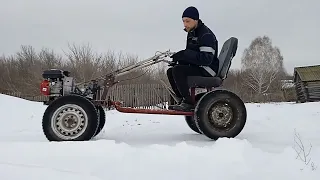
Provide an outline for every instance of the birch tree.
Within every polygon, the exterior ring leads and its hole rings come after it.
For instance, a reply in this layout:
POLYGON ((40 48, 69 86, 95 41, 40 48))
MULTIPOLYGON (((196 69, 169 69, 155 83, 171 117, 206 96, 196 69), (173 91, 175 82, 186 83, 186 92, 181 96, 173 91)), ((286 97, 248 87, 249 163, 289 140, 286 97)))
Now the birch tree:
POLYGON ((256 94, 261 95, 268 92, 271 85, 279 75, 283 74, 283 57, 278 47, 273 46, 270 38, 266 36, 258 37, 253 40, 248 48, 244 50, 244 53, 241 60, 243 75, 243 83, 252 89, 256 94))

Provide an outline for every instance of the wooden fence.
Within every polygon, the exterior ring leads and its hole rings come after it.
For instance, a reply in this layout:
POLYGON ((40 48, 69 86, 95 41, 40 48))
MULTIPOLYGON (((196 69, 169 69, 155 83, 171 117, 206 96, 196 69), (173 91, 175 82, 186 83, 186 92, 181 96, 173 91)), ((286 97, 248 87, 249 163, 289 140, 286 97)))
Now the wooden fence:
MULTIPOLYGON (((170 99, 170 95, 169 93, 162 84, 125 84, 123 85, 116 85, 112 87, 109 91, 108 95, 112 100, 119 101, 123 102, 123 106, 128 107, 137 107, 146 108, 154 106, 159 106, 163 107, 170 99)), ((38 96, 30 95, 23 94, 19 92, 8 92, 6 93, 1 93, 8 95, 28 100, 32 101, 41 102, 46 101, 47 97, 39 95, 38 96)))
POLYGON ((149 107, 151 106, 163 104, 164 102, 168 102, 170 98, 170 94, 169 93, 162 84, 127 84, 123 85, 119 85, 113 86, 110 90, 108 95, 111 99, 112 100, 119 101, 123 102, 123 106, 128 107, 149 107))

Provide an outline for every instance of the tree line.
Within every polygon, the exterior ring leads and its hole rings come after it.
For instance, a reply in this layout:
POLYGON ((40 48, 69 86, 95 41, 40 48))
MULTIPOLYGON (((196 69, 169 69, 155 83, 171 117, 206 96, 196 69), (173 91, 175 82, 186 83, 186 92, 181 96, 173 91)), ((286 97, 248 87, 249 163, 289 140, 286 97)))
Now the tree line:
MULTIPOLYGON (((122 53, 116 53, 112 51, 108 51, 104 53, 98 53, 94 52, 90 45, 69 45, 68 50, 62 54, 57 54, 52 50, 44 48, 38 52, 31 46, 22 46, 19 52, 8 56, 4 55, 0 57, 0 93, 20 92, 21 94, 32 95, 39 95, 39 84, 42 79, 42 72, 47 69, 61 69, 70 71, 72 76, 76 78, 78 82, 87 81, 95 78, 125 66, 132 65, 140 61, 139 57, 134 55, 122 53)), ((247 102, 278 101, 283 101, 281 86, 281 80, 286 79, 293 79, 286 72, 283 66, 283 57, 279 48, 273 45, 270 37, 266 36, 259 36, 252 41, 250 45, 242 52, 237 52, 237 56, 241 55, 241 69, 230 69, 228 76, 224 83, 224 87, 236 93, 247 102)), ((122 84, 142 83, 147 84, 158 84, 160 79, 169 84, 166 75, 167 64, 161 63, 124 75, 118 79, 123 80, 122 84)))

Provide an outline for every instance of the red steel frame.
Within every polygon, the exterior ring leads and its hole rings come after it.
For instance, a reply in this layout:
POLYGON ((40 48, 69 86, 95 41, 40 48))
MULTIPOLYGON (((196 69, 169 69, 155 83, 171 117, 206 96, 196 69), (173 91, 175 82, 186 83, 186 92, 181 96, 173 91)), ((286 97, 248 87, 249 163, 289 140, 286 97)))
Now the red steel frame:
POLYGON ((132 113, 149 114, 153 114, 170 115, 179 115, 192 116, 193 114, 193 112, 176 111, 172 110, 166 110, 148 109, 133 108, 121 107, 120 104, 122 103, 118 102, 112 102, 112 103, 115 107, 116 110, 120 112, 127 113, 132 113))
MULTIPOLYGON (((179 111, 164 109, 159 110, 155 109, 149 109, 135 108, 121 107, 121 102, 113 101, 112 102, 109 98, 107 107, 114 106, 117 111, 125 113, 131 113, 148 114, 152 114, 171 115, 176 115, 193 116, 194 114, 194 112, 189 112, 179 111)), ((195 96, 195 88, 193 87, 189 89, 191 90, 191 96, 194 103, 194 104, 196 103, 195 96)), ((207 91, 209 91, 213 88, 208 88, 207 91)), ((172 93, 171 91, 168 92, 172 93)))

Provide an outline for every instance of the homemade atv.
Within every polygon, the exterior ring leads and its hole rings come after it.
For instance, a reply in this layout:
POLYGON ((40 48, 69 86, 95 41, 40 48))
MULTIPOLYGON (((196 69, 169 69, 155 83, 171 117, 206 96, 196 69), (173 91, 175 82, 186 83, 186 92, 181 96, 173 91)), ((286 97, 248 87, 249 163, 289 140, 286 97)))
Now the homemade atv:
MULTIPOLYGON (((218 58, 220 62, 219 71, 215 77, 197 77, 193 76, 189 77, 188 82, 195 105, 195 109, 191 112, 186 112, 163 109, 146 109, 122 107, 120 102, 110 100, 107 96, 109 88, 119 82, 114 79, 120 76, 141 68, 147 67, 160 62, 164 62, 171 63, 165 58, 175 54, 169 51, 161 52, 150 58, 133 65, 120 69, 103 76, 87 82, 76 84, 74 79, 68 71, 54 69, 46 70, 42 73, 44 79, 41 83, 41 93, 48 97, 48 101, 44 102, 47 106, 43 116, 42 125, 44 134, 49 141, 86 141, 91 139, 97 135, 103 128, 105 124, 105 112, 103 107, 112 107, 121 112, 126 113, 160 114, 169 115, 182 115, 191 129, 199 134, 203 134, 209 138, 216 140, 221 137, 235 138, 241 132, 246 123, 247 115, 246 108, 243 101, 235 94, 227 90, 222 88, 223 81, 227 76, 232 60, 236 53, 238 45, 238 38, 232 37, 224 43, 218 58), (197 94, 195 92, 195 88, 203 88, 205 92, 197 94)), ((171 94, 172 98, 178 101, 175 94, 169 87, 165 86, 171 94)))

